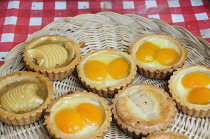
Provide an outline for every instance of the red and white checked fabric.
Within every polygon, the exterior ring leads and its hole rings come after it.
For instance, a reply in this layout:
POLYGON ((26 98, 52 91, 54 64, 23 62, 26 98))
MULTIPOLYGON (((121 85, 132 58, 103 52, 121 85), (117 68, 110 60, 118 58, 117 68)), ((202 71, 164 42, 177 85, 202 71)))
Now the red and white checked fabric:
POLYGON ((210 0, 71 0, 67 1, 61 0, 1 0, 0 3, 0 67, 4 62, 4 60, 9 51, 18 44, 24 42, 29 35, 39 30, 48 24, 63 17, 72 17, 81 14, 90 13, 94 14, 98 12, 105 11, 110 11, 122 14, 136 14, 145 17, 151 17, 160 19, 166 22, 171 25, 176 25, 181 26, 185 28, 195 35, 203 38, 210 43, 210 0))

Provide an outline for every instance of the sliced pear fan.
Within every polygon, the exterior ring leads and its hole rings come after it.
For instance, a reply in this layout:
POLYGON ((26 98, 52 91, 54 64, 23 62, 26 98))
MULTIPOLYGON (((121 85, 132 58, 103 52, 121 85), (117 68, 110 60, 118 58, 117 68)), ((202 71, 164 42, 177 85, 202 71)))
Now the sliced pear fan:
POLYGON ((43 67, 52 68, 56 68, 61 67, 67 62, 68 58, 68 53, 66 49, 62 46, 57 44, 50 44, 48 45, 44 45, 37 47, 36 48, 27 50, 27 51, 31 57, 31 58, 36 60, 38 65, 43 67))
POLYGON ((32 110, 40 106, 44 101, 41 97, 40 97, 35 93, 37 92, 39 88, 37 84, 26 83, 26 84, 21 85, 10 90, 3 95, 2 95, 0 99, 1 105, 3 108, 10 112, 16 113, 25 112, 32 110))

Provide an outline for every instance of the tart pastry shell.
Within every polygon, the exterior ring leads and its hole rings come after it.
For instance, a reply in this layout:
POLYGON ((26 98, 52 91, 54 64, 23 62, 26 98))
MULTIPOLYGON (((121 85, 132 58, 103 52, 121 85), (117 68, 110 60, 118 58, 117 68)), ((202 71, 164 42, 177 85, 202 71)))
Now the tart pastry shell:
POLYGON ((189 66, 185 66, 187 67, 180 68, 176 71, 174 72, 169 81, 169 91, 174 99, 175 103, 176 102, 178 109, 182 111, 184 113, 191 116, 198 117, 210 117, 210 104, 204 105, 199 105, 190 103, 187 101, 186 101, 177 94, 176 88, 176 84, 174 83, 177 79, 178 77, 187 73, 189 73, 193 70, 194 71, 200 71, 204 70, 209 72, 207 73, 210 73, 210 69, 207 67, 199 65, 191 65, 189 66))
POLYGON ((148 78, 155 79, 168 79, 176 69, 183 66, 185 62, 187 57, 187 53, 185 48, 181 42, 170 36, 163 34, 152 34, 150 35, 145 35, 139 38, 131 45, 130 50, 130 54, 133 58, 135 62, 137 65, 137 71, 142 75, 148 78), (145 66, 146 65, 141 64, 141 63, 136 57, 136 52, 139 47, 139 42, 143 42, 147 40, 148 38, 152 38, 153 37, 157 37, 164 38, 171 41, 172 42, 178 46, 180 50, 180 58, 172 67, 168 68, 161 69, 157 69, 145 66))
POLYGON ((54 100, 53 101, 50 105, 46 111, 44 118, 45 119, 45 123, 50 135, 54 138, 57 139, 65 139, 72 138, 76 139, 93 138, 100 138, 102 139, 105 135, 110 126, 110 124, 112 120, 110 106, 109 106, 107 101, 104 100, 104 98, 98 96, 98 95, 91 92, 82 91, 76 91, 72 92, 69 92, 60 96, 54 100), (65 97, 70 97, 73 96, 83 96, 92 98, 100 102, 100 103, 103 107, 105 115, 105 118, 103 123, 98 130, 88 135, 82 136, 69 136, 69 134, 59 134, 61 131, 56 126, 54 122, 54 121, 51 120, 51 113, 55 111, 53 109, 52 107, 61 99, 65 97))
POLYGON ((91 92, 98 94, 99 96, 106 97, 113 97, 118 91, 119 90, 131 83, 135 77, 137 68, 136 69, 136 64, 134 63, 132 58, 126 53, 119 50, 109 49, 104 49, 102 50, 97 50, 88 54, 81 58, 81 60, 78 65, 77 68, 78 75, 81 81, 86 88, 91 92), (85 76, 85 74, 83 70, 83 66, 86 61, 91 57, 98 54, 103 54, 101 53, 115 54, 121 56, 127 60, 130 64, 130 72, 128 76, 121 82, 115 85, 109 86, 105 86, 99 85, 95 83, 94 83, 89 79, 85 76))
POLYGON ((33 123, 39 120, 42 118, 46 109, 51 102, 53 97, 54 92, 52 86, 52 85, 48 78, 40 74, 28 71, 20 71, 22 72, 17 72, 4 76, 0 78, 0 89, 2 86, 3 82, 6 82, 4 85, 8 83, 22 79, 28 79, 35 78, 37 81, 37 79, 46 86, 47 92, 47 97, 45 98, 43 103, 39 107, 34 110, 27 112, 19 114, 13 113, 7 111, 2 108, 0 108, 0 120, 9 125, 25 125, 33 123))
POLYGON ((152 134, 147 136, 146 138, 142 138, 145 139, 190 139, 188 137, 179 133, 171 132, 156 132, 152 134))
POLYGON ((28 43, 25 47, 24 53, 23 54, 24 60, 26 64, 27 68, 38 73, 42 74, 47 77, 51 80, 62 80, 67 77, 71 75, 79 61, 81 56, 80 45, 74 41, 66 37, 58 35, 44 35, 46 36, 41 36, 36 38, 29 42, 28 43), (50 68, 42 67, 33 63, 31 58, 29 54, 28 55, 27 50, 35 47, 40 44, 44 45, 41 43, 43 40, 44 44, 49 44, 46 42, 51 41, 56 44, 58 44, 62 42, 70 42, 73 44, 74 50, 75 55, 73 60, 66 66, 58 68, 50 68))
POLYGON ((114 99, 111 101, 113 102, 112 107, 113 118, 114 120, 123 131, 125 133, 132 137, 137 138, 141 138, 153 133, 156 132, 164 131, 174 123, 177 112, 177 110, 175 106, 175 103, 169 95, 162 89, 156 86, 148 84, 141 83, 139 84, 135 84, 127 86, 129 87, 124 87, 122 91, 121 89, 118 94, 116 94, 114 99), (121 98, 126 97, 129 93, 139 89, 141 90, 148 89, 149 87, 150 93, 152 90, 154 98, 156 98, 160 106, 160 114, 158 118, 146 120, 139 117, 134 116, 131 111, 128 107, 126 103, 122 103, 123 105, 119 104, 122 102, 119 102, 121 98))

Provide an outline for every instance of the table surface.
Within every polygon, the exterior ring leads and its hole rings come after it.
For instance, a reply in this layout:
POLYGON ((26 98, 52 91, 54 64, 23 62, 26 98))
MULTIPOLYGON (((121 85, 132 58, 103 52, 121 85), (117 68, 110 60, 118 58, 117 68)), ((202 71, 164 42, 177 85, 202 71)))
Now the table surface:
POLYGON ((66 17, 73 17, 80 14, 84 14, 89 13, 94 14, 103 11, 108 11, 115 12, 121 14, 136 14, 148 18, 157 18, 166 22, 171 25, 181 26, 185 28, 190 31, 193 35, 201 37, 205 40, 210 43, 210 0, 70 0, 68 1, 60 0, 2 0, 0 2, 1 7, 0 8, 0 66, 3 64, 6 57, 10 50, 18 44, 24 42, 29 35, 41 29, 48 24, 61 18, 66 17))

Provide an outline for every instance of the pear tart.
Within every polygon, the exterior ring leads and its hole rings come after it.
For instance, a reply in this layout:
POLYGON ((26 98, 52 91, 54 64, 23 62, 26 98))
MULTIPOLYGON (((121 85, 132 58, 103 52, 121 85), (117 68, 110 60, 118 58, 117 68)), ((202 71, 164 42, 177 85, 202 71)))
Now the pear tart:
POLYGON ((142 139, 190 139, 188 137, 179 133, 171 132, 156 132, 150 135, 145 138, 142 139))
POLYGON ((105 49, 101 50, 97 50, 86 55, 82 58, 77 67, 78 75, 84 85, 88 90, 92 92, 97 93, 101 96, 106 97, 113 97, 115 93, 124 86, 132 82, 136 74, 136 66, 131 57, 126 53, 119 50, 109 49, 105 49))
POLYGON ((170 77, 173 71, 180 67, 182 67, 186 60, 187 55, 185 47, 183 46, 181 42, 177 40, 170 36, 162 34, 153 34, 151 35, 146 35, 139 38, 131 45, 130 52, 131 55, 134 59, 136 63, 138 68, 138 72, 146 77, 156 79, 166 79, 170 77))
POLYGON ((174 123, 177 110, 175 106, 175 103, 169 95, 162 89, 156 86, 149 84, 139 83, 141 84, 136 84, 130 85, 126 87, 119 91, 119 93, 115 95, 115 98, 111 101, 113 102, 112 107, 113 118, 122 130, 127 134, 135 138, 140 138, 149 134, 156 132, 164 131, 174 123))
POLYGON ((169 81, 169 89, 172 96, 176 102, 178 107, 183 113, 196 117, 209 117, 210 115, 210 68, 205 66, 197 65, 190 65, 192 66, 187 66, 179 69, 175 72, 174 72, 169 81))
POLYGON ((54 100, 48 108, 44 117, 45 119, 45 123, 50 135, 54 138, 59 139, 67 139, 72 138, 76 139, 93 138, 103 138, 107 131, 110 126, 110 123, 112 119, 111 116, 111 111, 107 101, 103 100, 105 99, 97 95, 90 92, 84 92, 76 91, 74 92, 70 92, 63 95, 54 100))
POLYGON ((31 72, 21 71, 23 72, 17 72, 4 76, 0 78, 0 120, 10 125, 24 125, 28 124, 33 123, 38 120, 43 116, 45 110, 51 102, 53 95, 53 89, 51 83, 48 78, 47 78, 42 75, 37 73, 31 72))
POLYGON ((57 35, 47 35, 45 36, 41 36, 30 41, 25 47, 24 54, 23 53, 24 60, 26 63, 26 65, 30 70, 35 71, 42 74, 46 76, 51 80, 61 80, 65 78, 71 74, 80 59, 81 54, 80 53, 80 48, 79 44, 70 39, 63 36, 57 35))

